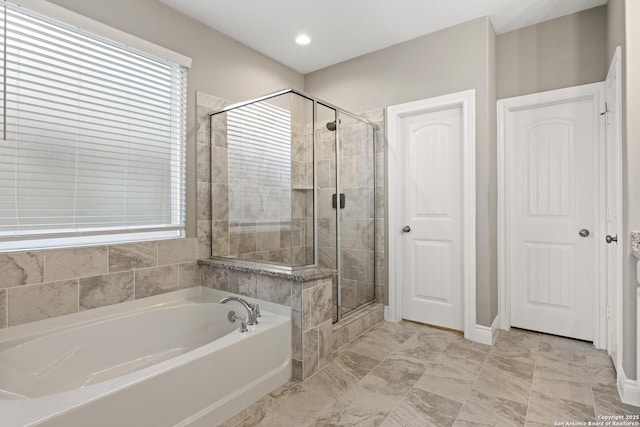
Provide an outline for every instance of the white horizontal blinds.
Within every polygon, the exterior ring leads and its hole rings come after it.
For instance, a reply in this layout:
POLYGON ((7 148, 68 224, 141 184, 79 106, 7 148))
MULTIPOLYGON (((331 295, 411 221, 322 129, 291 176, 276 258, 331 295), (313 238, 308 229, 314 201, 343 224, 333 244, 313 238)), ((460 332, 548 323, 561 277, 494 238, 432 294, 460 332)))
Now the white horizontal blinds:
POLYGON ((273 231, 290 228, 291 220, 291 113, 287 110, 262 101, 232 110, 227 113, 228 179, 229 183, 230 225, 230 232, 251 231, 255 225, 257 231, 273 231))
POLYGON ((2 47, 4 93, 0 121, 7 141, 0 141, 0 238, 27 238, 44 235, 72 236, 90 233, 123 232, 184 228, 186 68, 155 58, 36 14, 2 1, 5 13, 0 33, 7 35, 2 47))

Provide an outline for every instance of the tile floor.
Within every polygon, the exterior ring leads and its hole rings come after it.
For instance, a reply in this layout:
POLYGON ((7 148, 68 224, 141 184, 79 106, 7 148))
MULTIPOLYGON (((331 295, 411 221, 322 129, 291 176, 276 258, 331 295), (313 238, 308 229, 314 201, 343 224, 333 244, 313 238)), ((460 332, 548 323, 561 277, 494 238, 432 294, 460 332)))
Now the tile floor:
POLYGON ((225 427, 248 426, 407 426, 553 426, 554 422, 581 421, 595 421, 598 415, 640 414, 640 408, 622 404, 618 397, 615 384, 615 372, 608 356, 583 342, 519 330, 501 331, 494 346, 487 346, 467 341, 459 334, 408 322, 394 323, 382 322, 336 354, 333 362, 317 374, 303 382, 289 382, 224 423, 225 427))

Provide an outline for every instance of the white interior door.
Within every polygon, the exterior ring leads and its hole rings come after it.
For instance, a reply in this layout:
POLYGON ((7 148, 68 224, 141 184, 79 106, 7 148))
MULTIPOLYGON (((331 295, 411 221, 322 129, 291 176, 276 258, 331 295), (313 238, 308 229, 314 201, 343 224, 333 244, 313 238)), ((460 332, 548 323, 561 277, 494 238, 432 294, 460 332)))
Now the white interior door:
POLYGON ((599 108, 592 96, 559 102, 536 105, 510 112, 506 120, 505 143, 510 154, 507 158, 508 192, 507 216, 510 225, 508 239, 509 254, 507 282, 510 288, 511 326, 592 341, 594 334, 593 309, 594 285, 598 279, 596 244, 598 197, 599 108))
POLYGON ((400 175, 401 203, 401 220, 405 228, 401 237, 402 256, 400 260, 402 291, 402 317, 409 320, 460 330, 464 330, 462 233, 463 229, 463 170, 463 113, 461 105, 412 115, 399 119, 400 143, 402 147, 400 175))
POLYGON ((606 230, 607 237, 606 260, 607 303, 608 310, 607 323, 607 349, 617 370, 619 362, 619 342, 621 323, 621 309, 620 304, 622 288, 622 267, 620 251, 622 238, 620 216, 622 210, 621 201, 622 181, 621 174, 622 166, 621 151, 622 145, 621 136, 622 132, 621 115, 621 50, 619 46, 611 63, 605 83, 606 119, 606 230))

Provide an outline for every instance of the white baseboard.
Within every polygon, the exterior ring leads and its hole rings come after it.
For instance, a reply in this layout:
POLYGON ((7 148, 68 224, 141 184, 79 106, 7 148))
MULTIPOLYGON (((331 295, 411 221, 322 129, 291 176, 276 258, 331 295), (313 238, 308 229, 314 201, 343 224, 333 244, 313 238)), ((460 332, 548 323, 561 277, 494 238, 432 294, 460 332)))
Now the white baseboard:
MULTIPOLYGON (((499 316, 496 316, 491 326, 491 327, 476 324, 473 333, 472 337, 469 337, 472 341, 487 345, 493 345, 497 336, 499 320, 499 316)), ((464 335, 467 336, 467 334, 464 335)))
POLYGON ((384 306, 384 320, 386 321, 390 321, 389 316, 389 306, 384 306))
POLYGON ((617 379, 617 386, 620 397, 622 402, 627 404, 636 406, 640 406, 640 382, 637 380, 632 380, 627 378, 623 368, 618 370, 617 379))

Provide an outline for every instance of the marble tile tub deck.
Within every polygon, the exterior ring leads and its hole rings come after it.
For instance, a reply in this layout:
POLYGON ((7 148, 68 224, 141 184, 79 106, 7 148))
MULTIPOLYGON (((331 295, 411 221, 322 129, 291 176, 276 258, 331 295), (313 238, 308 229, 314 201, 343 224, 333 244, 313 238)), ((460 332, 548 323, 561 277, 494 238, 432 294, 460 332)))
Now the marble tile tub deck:
POLYGON ((303 382, 291 381, 225 422, 224 427, 283 426, 392 426, 415 427, 438 426, 553 426, 555 422, 592 422, 602 415, 640 415, 640 408, 623 404, 617 394, 614 369, 608 356, 584 342, 513 329, 509 332, 500 331, 494 346, 486 346, 468 341, 458 334, 408 322, 394 323, 382 322, 335 353, 333 361, 317 373, 303 382))

